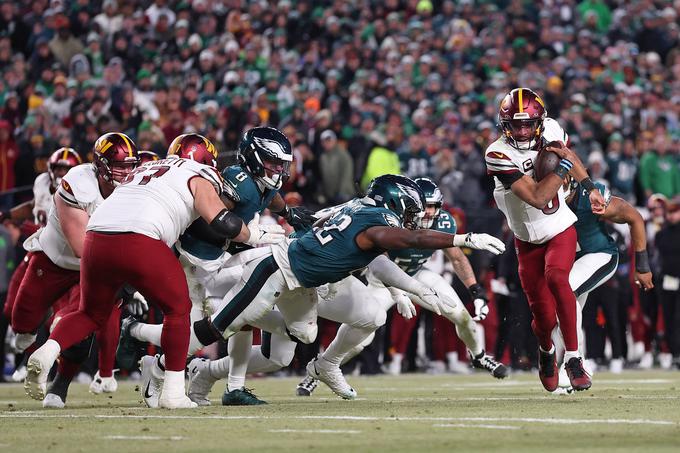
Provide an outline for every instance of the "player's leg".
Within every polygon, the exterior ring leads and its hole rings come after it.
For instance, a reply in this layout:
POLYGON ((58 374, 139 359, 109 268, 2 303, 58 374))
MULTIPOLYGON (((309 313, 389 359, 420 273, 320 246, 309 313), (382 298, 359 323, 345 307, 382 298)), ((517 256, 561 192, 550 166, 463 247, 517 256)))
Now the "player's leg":
POLYGON ((74 285, 78 283, 80 276, 78 271, 67 270, 55 265, 42 251, 31 254, 26 272, 19 287, 12 311, 12 319, 11 324, 12 328, 17 335, 16 340, 16 349, 22 351, 32 344, 36 337, 35 333, 45 317, 50 307, 74 285))
POLYGON ((539 344, 539 377, 545 389, 553 392, 558 386, 558 373, 555 354, 555 348, 551 337, 553 329, 557 326, 557 321, 554 298, 548 287, 544 274, 545 263, 544 256, 546 249, 546 245, 537 245, 528 243, 515 239, 518 255, 520 281, 534 319, 530 324, 539 344))
POLYGON ((99 329, 96 334, 98 346, 98 362, 99 368, 95 375, 89 388, 91 392, 95 394, 106 393, 112 393, 116 391, 118 386, 117 382, 114 376, 114 366, 116 358, 116 347, 118 342, 119 336, 121 309, 118 307, 114 307, 105 326, 99 329))

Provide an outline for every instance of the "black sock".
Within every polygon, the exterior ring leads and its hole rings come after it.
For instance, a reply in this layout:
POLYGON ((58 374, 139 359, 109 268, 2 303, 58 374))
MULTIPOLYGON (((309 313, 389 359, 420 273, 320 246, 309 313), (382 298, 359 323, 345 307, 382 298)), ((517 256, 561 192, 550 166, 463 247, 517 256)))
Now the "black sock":
POLYGON ((56 395, 60 397, 64 403, 66 401, 68 391, 72 378, 67 378, 58 373, 57 372, 48 392, 56 395))

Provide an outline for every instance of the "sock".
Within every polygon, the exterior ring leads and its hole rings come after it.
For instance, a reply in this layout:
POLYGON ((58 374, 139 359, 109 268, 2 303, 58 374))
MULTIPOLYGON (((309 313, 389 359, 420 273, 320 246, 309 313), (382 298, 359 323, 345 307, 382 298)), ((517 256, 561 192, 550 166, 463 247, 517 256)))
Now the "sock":
POLYGON ((447 360, 449 364, 458 362, 459 361, 459 357, 458 352, 450 352, 446 354, 447 360))
POLYGON ((564 363, 566 363, 572 358, 580 358, 581 356, 580 352, 578 351, 565 351, 564 359, 564 363))
POLYGON ((180 371, 175 371, 165 370, 163 386, 161 393, 161 398, 167 399, 170 398, 178 398, 185 395, 185 379, 184 370, 180 371))
POLYGON ((227 388, 233 390, 244 387, 245 383, 245 377, 247 370, 252 345, 253 335, 252 330, 248 331, 242 331, 238 332, 229 338, 228 345, 229 369, 229 374, 227 388))
POLYGON ((130 334, 135 338, 141 341, 149 342, 157 346, 160 346, 161 338, 162 334, 163 326, 162 324, 148 324, 139 322, 133 324, 129 329, 130 334))
POLYGON ((26 351, 28 347, 34 344, 37 337, 37 334, 27 333, 17 333, 15 340, 15 350, 18 352, 22 352, 26 351))
POLYGON ((340 366, 344 357, 351 351, 358 346, 369 336, 373 333, 373 329, 360 329, 346 324, 342 324, 339 329, 334 339, 323 354, 322 357, 327 361, 335 365, 340 366))
POLYGON ((403 354, 399 353, 393 353, 392 356, 392 363, 394 367, 400 367, 403 359, 403 354))
POLYGON ((215 360, 211 360, 208 368, 211 376, 216 379, 223 379, 228 377, 229 373, 229 356, 215 360))
MULTIPOLYGON (((542 352, 546 352, 551 354, 555 353, 555 349, 556 350, 554 343, 549 350, 545 350, 542 346, 539 346, 539 348, 542 352)), ((566 361, 566 356, 565 359, 566 361)))

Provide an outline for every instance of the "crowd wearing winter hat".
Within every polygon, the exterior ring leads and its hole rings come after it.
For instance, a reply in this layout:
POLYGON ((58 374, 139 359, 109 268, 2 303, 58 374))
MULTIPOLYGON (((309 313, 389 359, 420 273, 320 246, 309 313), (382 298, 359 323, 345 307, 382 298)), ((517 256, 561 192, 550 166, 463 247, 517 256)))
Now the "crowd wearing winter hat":
POLYGON ((680 1, 641 0, 493 1, 484 0, 280 1, 206 0, 21 0, 0 2, 0 132, 0 155, 0 190, 30 185, 52 150, 68 145, 87 155, 94 140, 103 132, 115 130, 129 134, 140 147, 164 155, 169 142, 181 132, 199 132, 212 140, 229 161, 244 129, 254 125, 274 125, 286 133, 295 147, 295 162, 284 190, 292 198, 314 207, 344 201, 364 189, 372 178, 383 173, 430 176, 440 182, 447 204, 464 210, 470 229, 494 232, 501 230, 502 220, 492 205, 491 184, 484 167, 482 150, 498 136, 496 115, 500 98, 515 86, 531 87, 545 98, 548 115, 558 120, 569 134, 572 146, 588 164, 594 178, 608 182, 612 192, 644 208, 649 200, 673 207, 680 190, 680 1))

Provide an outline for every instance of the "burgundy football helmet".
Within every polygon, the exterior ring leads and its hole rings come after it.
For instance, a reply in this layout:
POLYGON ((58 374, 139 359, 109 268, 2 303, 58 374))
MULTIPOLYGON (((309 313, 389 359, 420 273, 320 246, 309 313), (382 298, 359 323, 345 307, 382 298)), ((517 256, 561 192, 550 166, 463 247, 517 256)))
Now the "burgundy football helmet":
POLYGON ((140 161, 137 148, 134 142, 125 134, 118 132, 111 132, 103 135, 98 138, 94 145, 94 163, 98 176, 111 185, 117 186, 136 168, 140 161))
POLYGON ((210 140, 199 134, 193 133, 189 133, 180 135, 173 140, 168 149, 168 156, 176 156, 182 158, 193 160, 202 164, 217 168, 217 159, 218 155, 215 147, 210 140))
POLYGON ((160 160, 160 156, 156 153, 152 151, 148 150, 141 150, 137 152, 140 160, 140 165, 150 162, 160 160))
POLYGON ((48 172, 52 187, 55 188, 59 186, 64 175, 73 167, 82 164, 82 157, 72 148, 62 147, 52 153, 48 160, 48 172))
POLYGON ((543 123, 547 114, 544 103, 540 96, 528 88, 516 88, 509 92, 501 101, 498 115, 500 127, 506 140, 510 145, 519 150, 525 150, 534 149, 541 139, 544 129, 543 123))

